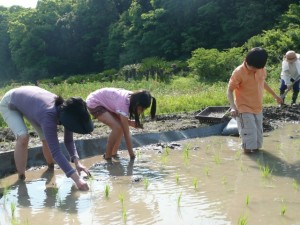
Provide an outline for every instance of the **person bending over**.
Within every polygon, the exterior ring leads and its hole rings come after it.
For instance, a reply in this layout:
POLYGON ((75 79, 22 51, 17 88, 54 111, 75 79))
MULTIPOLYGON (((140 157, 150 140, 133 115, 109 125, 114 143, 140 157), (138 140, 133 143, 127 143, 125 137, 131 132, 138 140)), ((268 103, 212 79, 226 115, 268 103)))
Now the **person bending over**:
POLYGON ((66 100, 46 90, 36 86, 23 86, 9 90, 4 96, 0 103, 0 112, 3 118, 16 137, 16 142, 14 156, 17 171, 20 179, 25 179, 25 172, 27 165, 29 136, 27 127, 24 121, 24 117, 27 119, 36 131, 42 142, 42 148, 44 156, 49 168, 53 168, 55 161, 65 173, 68 178, 70 176, 80 190, 88 190, 89 188, 86 182, 80 176, 80 172, 83 171, 89 175, 89 171, 80 163, 78 153, 73 138, 73 132, 84 134, 89 133, 93 131, 93 125, 85 103, 81 98, 70 98, 66 100), (64 143, 68 152, 70 159, 75 165, 75 170, 71 165, 63 153, 59 143, 57 127, 60 124, 64 126, 64 143))
MULTIPOLYGON (((298 97, 299 92, 300 78, 300 58, 299 60, 300 55, 296 53, 294 52, 296 51, 287 51, 284 57, 283 57, 281 74, 280 85, 280 95, 282 96, 288 91, 293 88, 293 91, 291 105, 295 105, 298 97)), ((285 95, 282 99, 284 100, 285 95)))
POLYGON ((110 127, 111 133, 109 134, 104 158, 108 160, 112 158, 118 158, 117 152, 119 148, 123 136, 124 136, 127 148, 131 159, 135 159, 135 153, 134 155, 132 144, 129 127, 140 128, 144 128, 140 122, 140 116, 151 104, 151 118, 154 119, 156 112, 156 100, 148 91, 142 90, 135 92, 123 89, 115 88, 101 88, 89 94, 86 100, 88 109, 94 118, 110 127))

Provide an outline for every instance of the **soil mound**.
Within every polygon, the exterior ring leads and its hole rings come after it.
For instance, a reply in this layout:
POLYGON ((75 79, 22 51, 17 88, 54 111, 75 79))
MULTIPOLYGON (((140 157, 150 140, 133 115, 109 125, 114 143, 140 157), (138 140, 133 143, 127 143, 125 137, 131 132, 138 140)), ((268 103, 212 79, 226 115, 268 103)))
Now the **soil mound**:
MULTIPOLYGON (((131 129, 132 134, 143 133, 147 133, 162 132, 174 130, 183 130, 207 126, 212 125, 211 123, 207 124, 201 123, 195 117, 201 110, 195 112, 189 113, 172 114, 164 115, 158 115, 155 120, 150 120, 150 118, 146 117, 143 122, 144 124, 144 129, 131 129)), ((299 123, 300 119, 300 105, 293 106, 285 105, 281 107, 275 106, 265 107, 263 111, 264 115, 263 128, 264 126, 264 132, 268 132, 278 128, 282 123, 286 123, 290 122, 295 123, 299 123)), ((14 147, 15 138, 12 132, 7 128, 2 128, 0 131, 0 151, 7 151, 13 149, 14 147)), ((74 139, 88 139, 105 137, 110 133, 110 129, 108 127, 101 123, 94 121, 95 125, 95 129, 91 135, 84 135, 74 134, 74 139)), ((30 140, 29 147, 34 147, 40 145, 40 141, 39 139, 34 131, 30 131, 30 140)), ((63 140, 63 128, 59 125, 59 137, 62 142, 63 140)))

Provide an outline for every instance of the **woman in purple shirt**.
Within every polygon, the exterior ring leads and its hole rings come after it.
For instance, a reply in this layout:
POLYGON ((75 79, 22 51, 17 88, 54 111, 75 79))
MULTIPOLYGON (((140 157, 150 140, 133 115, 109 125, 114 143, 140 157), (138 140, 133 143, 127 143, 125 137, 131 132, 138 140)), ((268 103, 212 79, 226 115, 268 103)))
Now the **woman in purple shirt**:
POLYGON ((132 148, 132 143, 129 130, 129 126, 136 128, 142 128, 139 117, 144 111, 146 109, 150 107, 152 100, 151 113, 151 118, 154 119, 156 112, 156 99, 147 91, 143 90, 135 92, 116 88, 102 88, 89 94, 86 100, 88 109, 93 116, 95 118, 102 122, 111 128, 111 132, 109 136, 104 157, 105 159, 109 160, 113 157, 117 157, 117 152, 121 142, 122 137, 124 136, 127 148, 131 159, 136 158, 132 148))
POLYGON ((80 163, 75 144, 73 140, 73 132, 84 134, 89 133, 93 131, 93 124, 86 107, 86 103, 80 98, 70 98, 65 100, 61 97, 41 88, 34 86, 23 86, 12 89, 4 95, 0 103, 0 111, 5 121, 16 137, 16 143, 14 157, 17 170, 20 179, 25 179, 25 172, 27 164, 28 152, 28 145, 29 139, 28 130, 24 122, 24 117, 27 119, 37 132, 42 142, 43 153, 49 168, 53 167, 54 160, 65 173, 67 177, 71 177, 80 190, 88 190, 89 188, 86 182, 79 176, 82 170, 89 175, 89 171, 80 163), (64 127, 64 143, 69 154, 71 161, 75 164, 76 170, 72 167, 60 148, 57 131, 57 127, 61 123, 64 127))

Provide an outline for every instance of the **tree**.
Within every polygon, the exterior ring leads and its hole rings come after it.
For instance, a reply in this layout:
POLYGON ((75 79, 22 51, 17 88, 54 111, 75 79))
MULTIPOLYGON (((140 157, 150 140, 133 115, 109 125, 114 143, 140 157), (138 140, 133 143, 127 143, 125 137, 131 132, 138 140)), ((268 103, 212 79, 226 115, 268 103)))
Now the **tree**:
POLYGON ((2 82, 3 85, 5 81, 8 81, 12 79, 17 79, 17 73, 16 68, 13 62, 11 57, 11 53, 9 47, 10 38, 8 34, 8 26, 10 13, 9 13, 8 9, 4 8, 5 7, 0 7, 0 78, 2 82))

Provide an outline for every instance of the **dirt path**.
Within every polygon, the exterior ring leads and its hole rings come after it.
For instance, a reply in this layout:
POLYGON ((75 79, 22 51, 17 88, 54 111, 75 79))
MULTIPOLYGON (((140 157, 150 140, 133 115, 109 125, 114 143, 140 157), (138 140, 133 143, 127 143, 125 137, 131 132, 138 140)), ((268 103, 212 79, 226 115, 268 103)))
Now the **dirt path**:
MULTIPOLYGON (((201 123, 194 117, 201 111, 197 111, 192 113, 187 113, 164 115, 158 115, 155 121, 150 121, 147 117, 144 122, 144 129, 131 129, 132 134, 140 133, 161 132, 175 130, 184 130, 194 128, 207 126, 212 125, 207 123, 201 123)), ((265 107, 263 112, 264 114, 264 132, 268 132, 278 128, 283 123, 291 122, 295 123, 299 123, 300 119, 300 104, 295 106, 291 106, 279 107, 275 106, 269 107, 265 107)), ((14 136, 10 130, 6 128, 0 130, 0 151, 6 151, 10 150, 14 148, 15 140, 14 136)), ((95 129, 91 135, 81 135, 75 134, 75 139, 84 139, 99 138, 104 137, 108 135, 110 131, 107 126, 97 122, 95 122, 95 129)), ((32 147, 40 145, 40 142, 36 135, 34 131, 30 132, 31 136, 29 146, 32 147)), ((59 132, 62 133, 62 127, 59 127, 59 132)), ((63 135, 59 135, 62 142, 63 135)))

